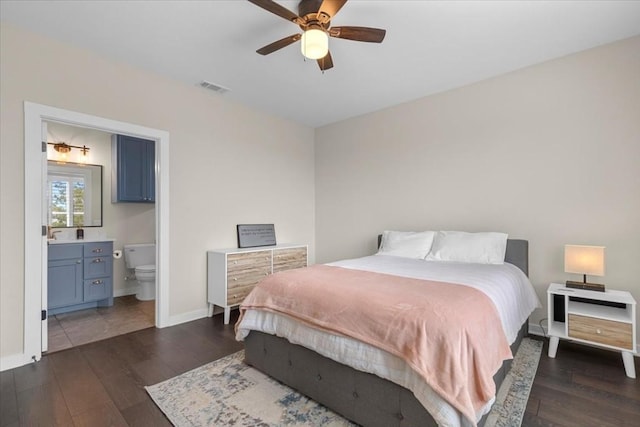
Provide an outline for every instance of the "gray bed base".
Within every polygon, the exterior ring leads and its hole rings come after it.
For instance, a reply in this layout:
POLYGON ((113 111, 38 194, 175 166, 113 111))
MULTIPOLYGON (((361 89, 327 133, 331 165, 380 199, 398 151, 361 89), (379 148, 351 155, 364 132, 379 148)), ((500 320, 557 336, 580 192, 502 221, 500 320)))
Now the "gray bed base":
MULTIPOLYGON (((372 374, 362 372, 324 357, 313 351, 301 346, 292 344, 286 339, 252 330, 245 340, 245 362, 358 424, 369 427, 412 427, 416 426, 435 427, 437 423, 415 397, 410 390, 372 374)), ((523 240, 513 240, 508 240, 505 261, 516 265, 528 275, 528 242, 523 240)), ((511 367, 511 360, 506 360, 494 377, 497 390, 511 367)), ((527 335, 528 323, 524 322, 511 348, 515 355, 523 337, 527 335)), ((485 417, 477 425, 484 426, 485 417)))

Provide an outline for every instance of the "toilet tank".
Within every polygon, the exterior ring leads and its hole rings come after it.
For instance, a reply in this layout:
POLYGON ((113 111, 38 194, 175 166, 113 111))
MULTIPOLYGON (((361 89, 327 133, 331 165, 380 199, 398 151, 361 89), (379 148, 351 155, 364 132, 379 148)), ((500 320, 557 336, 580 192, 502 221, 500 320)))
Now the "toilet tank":
POLYGON ((135 268, 142 265, 155 265, 155 244, 151 243, 146 244, 136 244, 124 245, 124 257, 127 268, 135 268))

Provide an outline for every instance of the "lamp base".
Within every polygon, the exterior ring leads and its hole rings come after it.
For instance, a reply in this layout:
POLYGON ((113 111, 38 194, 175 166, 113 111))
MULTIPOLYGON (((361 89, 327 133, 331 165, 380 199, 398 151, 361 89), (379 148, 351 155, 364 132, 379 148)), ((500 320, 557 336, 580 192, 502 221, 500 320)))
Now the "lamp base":
POLYGON ((599 284, 582 282, 570 281, 566 281, 566 287, 569 288, 581 289, 601 292, 605 292, 605 285, 603 284, 599 284))

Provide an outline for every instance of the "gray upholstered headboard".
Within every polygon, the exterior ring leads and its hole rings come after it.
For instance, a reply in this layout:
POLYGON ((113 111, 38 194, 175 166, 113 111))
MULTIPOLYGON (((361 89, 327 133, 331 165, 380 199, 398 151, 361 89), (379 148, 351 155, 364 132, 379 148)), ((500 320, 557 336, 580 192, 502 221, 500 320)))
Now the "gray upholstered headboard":
POLYGON ((505 262, 507 262, 515 265, 518 267, 528 276, 528 240, 516 239, 508 239, 507 244, 505 256, 505 262))
MULTIPOLYGON (((519 268, 528 276, 528 241, 519 239, 508 239, 505 256, 505 262, 515 265, 519 268)), ((378 248, 380 247, 382 235, 378 235, 378 248)))

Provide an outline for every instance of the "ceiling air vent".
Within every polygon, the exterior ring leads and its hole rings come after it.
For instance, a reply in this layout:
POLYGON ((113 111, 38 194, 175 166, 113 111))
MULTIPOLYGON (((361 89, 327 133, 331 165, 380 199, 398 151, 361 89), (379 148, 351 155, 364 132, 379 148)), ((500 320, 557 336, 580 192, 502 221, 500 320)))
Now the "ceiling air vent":
POLYGON ((221 94, 228 92, 230 89, 224 87, 204 80, 202 81, 201 81, 199 85, 204 88, 210 90, 214 91, 221 94))

